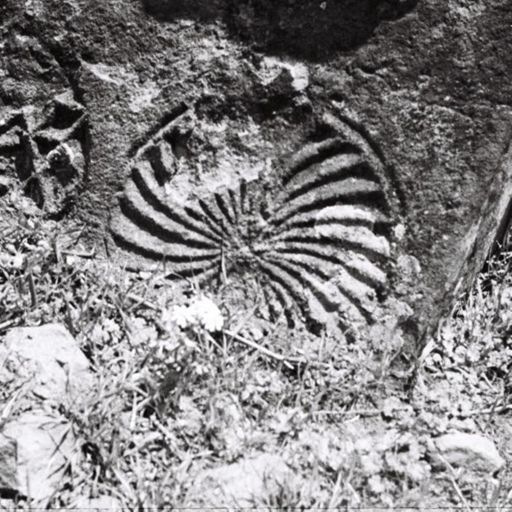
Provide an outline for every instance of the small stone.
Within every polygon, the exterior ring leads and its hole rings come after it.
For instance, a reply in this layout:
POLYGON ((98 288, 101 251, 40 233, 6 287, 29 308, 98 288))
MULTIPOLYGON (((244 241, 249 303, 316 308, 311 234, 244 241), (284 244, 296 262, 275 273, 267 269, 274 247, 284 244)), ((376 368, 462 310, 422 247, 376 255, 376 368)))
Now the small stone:
POLYGON ((309 71, 306 65, 297 63, 293 64, 289 64, 288 68, 293 79, 292 86, 296 91, 302 91, 306 89, 309 85, 309 71))
POLYGON ((505 461, 501 456, 492 441, 481 435, 458 432, 446 434, 434 440, 435 447, 432 454, 434 462, 441 467, 444 465, 443 459, 454 467, 460 467, 474 471, 490 473, 495 473, 504 467, 505 461))
POLYGON ((253 507, 259 502, 266 501, 271 495, 276 495, 293 476, 290 469, 280 456, 269 454, 262 454, 254 458, 247 459, 237 463, 205 471, 195 479, 195 483, 188 496, 187 506, 232 507, 238 508, 253 507))
POLYGON ((15 440, 0 433, 0 498, 5 498, 9 499, 15 497, 17 493, 18 487, 16 468, 17 468, 17 445, 15 440))
POLYGON ((5 425, 3 431, 5 435, 16 440, 17 448, 17 489, 20 494, 29 498, 38 505, 45 506, 58 489, 68 462, 75 455, 76 445, 73 440, 69 425, 65 420, 53 417, 43 412, 37 411, 31 411, 16 417, 5 425))
POLYGON ((280 79, 284 86, 290 85, 292 90, 296 92, 303 92, 309 85, 309 68, 303 63, 281 60, 274 57, 265 57, 262 61, 262 66, 263 70, 261 73, 262 83, 268 85, 272 83, 277 83, 280 79))
POLYGON ((2 351, 8 358, 18 358, 23 365, 24 370, 33 375, 32 392, 41 398, 48 399, 61 399, 65 393, 80 395, 91 385, 92 381, 88 360, 80 349, 77 342, 63 326, 58 324, 50 324, 40 327, 27 327, 11 329, 6 335, 4 347, 2 351))

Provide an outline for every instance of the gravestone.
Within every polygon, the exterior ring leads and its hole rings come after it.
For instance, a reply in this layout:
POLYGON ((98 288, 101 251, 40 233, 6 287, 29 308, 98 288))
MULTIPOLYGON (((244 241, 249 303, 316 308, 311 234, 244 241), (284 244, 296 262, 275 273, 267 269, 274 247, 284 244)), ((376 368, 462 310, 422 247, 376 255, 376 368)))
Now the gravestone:
POLYGON ((228 302, 255 310, 263 318, 320 333, 326 330, 341 336, 385 325, 418 341, 433 330, 482 265, 505 219, 512 185, 510 143, 512 83, 511 12, 507 0, 188 0, 65 0, 5 0, 0 7, 0 194, 19 187, 49 218, 84 222, 90 240, 106 239, 110 258, 139 267, 164 266, 171 282, 221 288, 228 302))

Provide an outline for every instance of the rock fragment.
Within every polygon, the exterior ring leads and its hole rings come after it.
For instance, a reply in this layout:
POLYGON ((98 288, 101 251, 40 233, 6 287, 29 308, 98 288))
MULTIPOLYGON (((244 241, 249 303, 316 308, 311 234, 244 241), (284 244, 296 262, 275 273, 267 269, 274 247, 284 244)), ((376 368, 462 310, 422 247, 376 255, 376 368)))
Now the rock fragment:
POLYGON ((435 446, 432 454, 434 461, 437 465, 442 466, 446 462, 455 468, 461 467, 471 471, 490 473, 494 473, 502 469, 505 465, 505 461, 499 453, 495 445, 490 439, 478 434, 472 434, 460 432, 444 434, 433 442, 435 446))
POLYGON ((196 506, 201 505, 213 507, 253 507, 279 492, 292 475, 290 468, 280 456, 269 454, 262 454, 256 457, 247 459, 240 462, 205 471, 196 480, 195 484, 189 493, 187 506, 196 506))
POLYGON ((61 399, 66 392, 73 394, 80 394, 90 385, 91 381, 89 362, 72 336, 61 324, 49 324, 41 327, 30 327, 14 328, 8 332, 2 352, 6 353, 8 357, 18 359, 23 366, 24 370, 34 376, 31 386, 33 393, 41 398, 54 400, 61 399))
POLYGON ((27 497, 38 505, 45 506, 58 489, 61 482, 63 472, 76 450, 76 444, 72 438, 69 425, 65 420, 37 411, 24 413, 7 424, 3 430, 5 435, 16 440, 18 454, 17 459, 17 487, 15 487, 19 494, 27 497))
POLYGON ((62 325, 50 324, 39 327, 14 328, 8 332, 0 349, 0 359, 7 361, 21 378, 26 380, 29 392, 21 413, 8 418, 0 433, 0 491, 0 495, 10 499, 20 496, 29 500, 31 506, 46 507, 61 485, 64 471, 79 452, 79 446, 73 435, 69 421, 60 414, 53 411, 55 404, 78 399, 92 386, 92 376, 87 359, 80 349, 76 341, 62 325))

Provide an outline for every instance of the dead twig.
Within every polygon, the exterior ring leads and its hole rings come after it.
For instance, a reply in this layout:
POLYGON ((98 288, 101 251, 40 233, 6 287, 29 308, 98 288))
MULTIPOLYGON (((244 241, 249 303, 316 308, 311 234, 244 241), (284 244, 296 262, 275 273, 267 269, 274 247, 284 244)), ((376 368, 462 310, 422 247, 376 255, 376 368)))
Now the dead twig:
POLYGON ((59 253, 62 255, 71 256, 88 259, 92 259, 95 257, 96 253, 96 248, 93 248, 92 250, 88 252, 82 251, 77 251, 63 250, 59 253))
POLYGON ((259 351, 271 358, 280 362, 289 369, 293 369, 295 367, 292 362, 296 364, 299 363, 306 364, 306 361, 302 360, 293 360, 291 359, 276 353, 260 345, 255 342, 240 335, 234 332, 227 330, 222 331, 235 340, 249 347, 259 351))

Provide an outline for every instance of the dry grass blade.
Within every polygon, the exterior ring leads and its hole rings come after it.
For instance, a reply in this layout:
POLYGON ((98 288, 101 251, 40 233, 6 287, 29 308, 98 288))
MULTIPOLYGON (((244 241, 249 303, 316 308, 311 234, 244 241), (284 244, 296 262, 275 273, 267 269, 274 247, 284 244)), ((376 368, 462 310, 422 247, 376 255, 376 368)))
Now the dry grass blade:
MULTIPOLYGON (((74 461, 51 506, 63 508, 81 496, 114 495, 133 508, 178 509, 186 503, 187 492, 201 472, 227 467, 261 452, 281 455, 300 483, 268 494, 274 501, 257 502, 293 506, 299 502, 303 510, 353 506, 396 509, 430 507, 429 498, 447 508, 457 501, 467 510, 478 503, 450 468, 438 470, 427 456, 426 440, 453 430, 478 431, 505 446, 496 425, 510 423, 512 407, 509 373, 512 350, 508 337, 512 307, 512 278, 493 268, 485 291, 480 280, 436 337, 428 342, 417 361, 418 378, 411 394, 404 393, 399 376, 390 383, 385 377, 396 356, 398 345, 391 339, 376 340, 367 345, 356 336, 349 343, 325 333, 320 339, 298 329, 284 332, 276 320, 262 335, 255 309, 243 309, 224 300, 224 290, 209 290, 213 301, 227 311, 224 331, 210 335, 204 327, 171 331, 163 320, 162 305, 176 305, 181 299, 166 278, 169 269, 151 273, 125 272, 102 260, 97 263, 88 247, 51 247, 38 241, 55 239, 54 224, 45 231, 39 227, 33 231, 11 231, 15 252, 31 263, 28 268, 0 268, 0 335, 14 325, 40 325, 46 322, 67 323, 94 366, 97 394, 89 399, 79 397, 63 412, 73 426, 73 435, 80 438, 83 456, 74 461), (154 407, 159 391, 165 400, 161 408, 154 407), (172 386, 160 386, 171 375, 172 386), (409 439, 400 445, 396 436, 409 439), (239 343, 243 350, 230 350, 239 343)), ((0 423, 11 420, 25 403, 24 387, 13 381, 7 367, 0 385, 0 423)), ((480 501, 504 511, 512 499, 508 473, 502 484, 480 501)), ((192 281, 190 294, 202 293, 192 281)))
POLYGON ((126 297, 135 303, 135 307, 142 305, 154 311, 159 311, 159 308, 154 304, 145 299, 144 298, 132 293, 128 293, 126 297))
POLYGON ((70 256, 82 258, 87 259, 93 259, 96 255, 96 250, 95 248, 88 252, 82 251, 78 251, 62 250, 60 254, 70 256))
POLYGON ((6 330, 16 324, 15 320, 6 320, 8 321, 1 322, 0 325, 0 331, 6 330))

